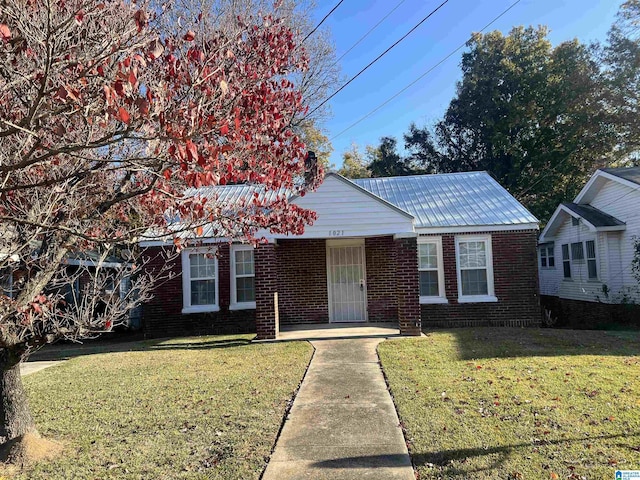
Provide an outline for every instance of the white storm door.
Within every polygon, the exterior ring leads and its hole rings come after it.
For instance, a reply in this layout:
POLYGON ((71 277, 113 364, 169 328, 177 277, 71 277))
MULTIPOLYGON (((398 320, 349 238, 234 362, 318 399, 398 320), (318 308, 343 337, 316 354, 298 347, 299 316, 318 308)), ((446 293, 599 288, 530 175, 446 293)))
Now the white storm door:
POLYGON ((367 322, 366 296, 366 278, 365 265, 364 242, 360 241, 334 241, 328 240, 327 245, 329 315, 330 322, 367 322))

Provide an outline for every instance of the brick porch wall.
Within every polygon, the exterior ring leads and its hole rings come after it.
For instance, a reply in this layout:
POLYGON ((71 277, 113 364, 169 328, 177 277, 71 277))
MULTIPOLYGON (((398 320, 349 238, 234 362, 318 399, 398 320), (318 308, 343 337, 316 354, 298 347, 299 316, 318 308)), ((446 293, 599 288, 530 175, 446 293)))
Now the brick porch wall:
POLYGON ((327 283, 326 244, 324 239, 299 239, 297 240, 279 240, 276 249, 276 256, 278 283, 280 325, 319 323, 325 323, 329 322, 327 283))
POLYGON ((525 326, 540 325, 541 313, 538 285, 536 246, 537 232, 533 230, 523 231, 489 232, 477 234, 491 234, 492 244, 494 279, 494 290, 499 302, 489 303, 457 303, 458 293, 455 250, 455 235, 451 234, 442 235, 445 282, 445 291, 449 304, 421 305, 423 327, 505 326, 525 326))
POLYGON ((256 331, 255 322, 255 310, 246 310, 230 311, 228 307, 230 303, 230 281, 229 244, 223 244, 218 247, 219 301, 220 311, 213 313, 202 313, 185 315, 181 313, 183 302, 181 267, 181 256, 174 254, 169 262, 165 262, 166 255, 160 255, 163 247, 153 247, 146 249, 142 255, 150 260, 145 268, 153 272, 159 272, 163 267, 167 268, 166 273, 172 272, 175 277, 162 281, 156 288, 154 297, 143 306, 143 328, 146 336, 155 338, 184 335, 219 334, 228 333, 251 333, 256 331))
POLYGON ((393 238, 389 237, 374 237, 365 239, 365 247, 367 282, 368 322, 398 322, 398 302, 396 294, 396 253, 393 238))
POLYGON ((396 253, 396 296, 398 304, 398 321, 401 335, 421 335, 421 311, 419 301, 419 276, 417 268, 417 238, 402 238, 394 241, 396 253))

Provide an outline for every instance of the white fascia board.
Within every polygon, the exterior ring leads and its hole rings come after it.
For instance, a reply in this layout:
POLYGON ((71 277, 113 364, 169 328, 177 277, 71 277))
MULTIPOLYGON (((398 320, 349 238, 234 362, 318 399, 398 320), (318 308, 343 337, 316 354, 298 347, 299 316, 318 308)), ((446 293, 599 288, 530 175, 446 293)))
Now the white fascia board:
MULTIPOLYGON (((75 266, 84 266, 93 267, 97 266, 101 268, 119 268, 123 266, 123 263, 117 262, 96 262, 92 260, 67 259, 62 262, 66 265, 75 266)), ((131 264, 126 264, 127 266, 131 266, 131 264)))
MULTIPOLYGON (((181 243, 185 246, 194 246, 189 244, 191 242, 195 242, 199 244, 207 244, 224 243, 229 242, 229 239, 225 237, 215 237, 213 238, 197 238, 181 239, 181 243)), ((165 240, 159 239, 140 241, 138 243, 139 246, 143 248, 154 247, 170 247, 174 246, 173 238, 165 240)))
POLYGON ((535 230, 539 230, 539 226, 537 222, 531 222, 533 223, 528 223, 509 225, 485 225, 463 226, 441 227, 424 227, 416 228, 416 232, 420 235, 435 234, 458 233, 471 233, 490 232, 513 231, 535 230))
POLYGON ((601 170, 597 170, 579 193, 574 200, 574 203, 580 204, 585 203, 589 203, 591 199, 583 202, 590 192, 592 188, 596 188, 595 184, 601 179, 611 180, 635 190, 640 190, 640 186, 637 184, 615 175, 605 172, 601 170))
POLYGON ((559 205, 554 212, 552 216, 539 237, 538 243, 543 243, 553 241, 556 232, 563 220, 559 217, 561 213, 566 213, 567 209, 560 205, 559 205))
POLYGON ((393 235, 394 240, 406 238, 417 238, 419 233, 415 232, 401 232, 393 235))

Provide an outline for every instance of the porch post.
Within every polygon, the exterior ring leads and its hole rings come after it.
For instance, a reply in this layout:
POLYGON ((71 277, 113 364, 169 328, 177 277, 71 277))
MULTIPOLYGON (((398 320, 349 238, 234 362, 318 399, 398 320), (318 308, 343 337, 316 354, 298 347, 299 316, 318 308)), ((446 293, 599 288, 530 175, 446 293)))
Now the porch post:
POLYGON ((419 282, 417 248, 417 237, 403 237, 394 239, 396 254, 396 293, 398 305, 398 318, 400 333, 403 335, 420 336, 421 332, 421 315, 419 299, 419 282))
POLYGON ((277 280, 276 245, 272 243, 258 245, 254 252, 255 286, 256 314, 255 312, 257 337, 260 340, 271 339, 275 339, 277 335, 277 305, 275 304, 277 296, 277 280))

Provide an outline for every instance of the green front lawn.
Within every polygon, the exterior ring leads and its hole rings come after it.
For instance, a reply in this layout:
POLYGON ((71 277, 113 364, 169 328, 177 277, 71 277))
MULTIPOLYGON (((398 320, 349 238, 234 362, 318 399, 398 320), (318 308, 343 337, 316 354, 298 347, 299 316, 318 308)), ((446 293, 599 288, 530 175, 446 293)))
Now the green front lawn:
POLYGON ((269 344, 250 344, 251 335, 221 337, 201 337, 140 344, 139 351, 86 355, 24 378, 30 403, 39 431, 48 438, 61 441, 65 446, 64 455, 51 462, 39 464, 15 478, 25 479, 257 479, 270 455, 288 403, 302 378, 312 353, 312 347, 306 342, 269 344))
POLYGON ((410 444, 410 452, 421 479, 516 479, 529 480, 552 479, 613 479, 615 470, 640 470, 640 333, 612 333, 588 331, 483 328, 427 332, 427 338, 387 341, 379 345, 379 355, 410 444))

